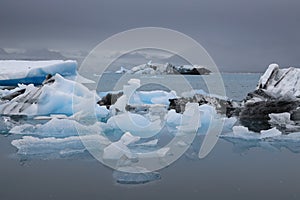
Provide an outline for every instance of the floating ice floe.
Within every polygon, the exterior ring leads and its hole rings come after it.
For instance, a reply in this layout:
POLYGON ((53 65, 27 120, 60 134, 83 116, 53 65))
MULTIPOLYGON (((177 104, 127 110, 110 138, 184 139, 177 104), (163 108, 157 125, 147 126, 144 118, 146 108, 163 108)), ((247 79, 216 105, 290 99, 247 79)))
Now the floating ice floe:
POLYGON ((262 131, 258 133, 250 131, 245 127, 241 126, 236 126, 232 128, 234 129, 233 133, 229 133, 221 135, 221 138, 232 143, 234 146, 234 151, 237 152, 242 153, 257 147, 265 149, 269 151, 277 151, 283 149, 287 149, 295 153, 300 153, 300 144, 299 146, 300 138, 300 132, 296 132, 285 135, 281 134, 281 132, 275 128, 270 129, 262 131))
POLYGON ((80 124, 80 123, 74 120, 70 119, 60 119, 54 118, 44 124, 23 124, 18 126, 14 126, 9 132, 11 134, 29 135, 33 136, 44 137, 50 137, 63 138, 72 136, 85 135, 89 135, 103 132, 103 127, 104 129, 106 128, 106 124, 99 122, 89 125, 80 124))
POLYGON ((86 147, 83 144, 83 140, 85 144, 89 144, 90 147, 94 146, 96 149, 102 146, 106 146, 111 142, 107 138, 100 134, 92 134, 94 135, 78 136, 74 136, 62 138, 49 137, 45 138, 41 138, 30 136, 24 136, 20 139, 14 140, 12 141, 12 145, 18 149, 18 154, 26 158, 33 158, 31 157, 45 159, 68 157, 72 155, 82 154, 86 151, 86 147))
POLYGON ((161 175, 157 172, 143 172, 146 170, 143 170, 135 169, 135 173, 125 172, 123 171, 128 171, 128 169, 120 168, 122 170, 120 171, 115 170, 113 173, 113 177, 116 181, 117 183, 122 184, 143 184, 158 180, 162 179, 161 178, 161 175), (139 171, 141 171, 141 173, 136 173, 139 171))

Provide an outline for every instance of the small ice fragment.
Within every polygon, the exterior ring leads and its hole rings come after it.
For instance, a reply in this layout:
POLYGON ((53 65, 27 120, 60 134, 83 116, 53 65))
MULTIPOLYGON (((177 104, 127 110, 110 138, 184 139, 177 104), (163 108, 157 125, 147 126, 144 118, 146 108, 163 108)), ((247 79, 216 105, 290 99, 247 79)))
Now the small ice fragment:
POLYGON ((138 173, 130 173, 126 172, 114 171, 113 174, 113 176, 117 183, 122 184, 143 184, 161 179, 161 175, 157 172, 138 173))
POLYGON ((278 129, 274 128, 267 130, 262 130, 260 133, 260 139, 270 138, 274 137, 279 136, 282 134, 278 129))

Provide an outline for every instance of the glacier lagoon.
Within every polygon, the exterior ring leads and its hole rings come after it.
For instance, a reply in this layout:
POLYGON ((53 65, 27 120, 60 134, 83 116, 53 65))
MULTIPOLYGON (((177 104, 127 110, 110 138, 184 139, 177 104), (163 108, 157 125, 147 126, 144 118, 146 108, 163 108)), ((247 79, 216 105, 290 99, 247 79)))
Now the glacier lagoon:
MULTIPOLYGON (((142 198, 143 194, 147 194, 147 198, 159 198, 155 195, 163 195, 167 198, 182 199, 182 198, 203 196, 209 198, 230 197, 231 194, 245 198, 245 194, 251 199, 257 197, 250 190, 279 191, 279 188, 284 188, 284 191, 297 191, 291 185, 297 185, 297 176, 291 178, 289 173, 282 174, 282 169, 287 162, 295 167, 290 168, 296 171, 298 147, 297 141, 291 139, 288 141, 283 139, 278 142, 271 140, 261 140, 257 138, 249 141, 242 138, 221 138, 211 153, 207 158, 200 160, 197 155, 203 138, 201 134, 197 135, 192 145, 180 159, 165 169, 153 174, 148 174, 148 177, 126 177, 126 174, 120 174, 112 173, 110 169, 99 165, 84 148, 78 138, 74 137, 74 130, 62 130, 61 124, 68 123, 63 115, 50 120, 51 124, 35 125, 41 120, 18 118, 14 121, 9 121, 5 116, 0 122, 6 124, 12 123, 14 129, 10 130, 3 125, 1 140, 5 149, 2 153, 3 163, 3 168, 15 173, 21 173, 20 181, 31 180, 29 185, 25 185, 15 196, 21 195, 36 198, 43 193, 37 191, 34 195, 27 193, 32 186, 38 191, 42 191, 49 194, 49 199, 56 196, 78 199, 91 195, 102 196, 109 198, 122 198, 116 192, 106 192, 107 190, 124 192, 128 199, 132 194, 126 192, 124 188, 129 187, 116 184, 115 182, 124 183, 143 183, 154 180, 158 181, 138 187, 136 197, 142 198), (69 184, 74 184, 74 188, 83 187, 86 193, 79 194, 75 192, 66 191, 62 190, 69 184), (38 179, 29 176, 38 172, 47 185, 51 185, 50 189, 38 183, 38 179), (54 186, 58 177, 71 177, 74 181, 60 179, 61 190, 54 186), (15 149, 8 144, 13 140, 14 145, 19 148, 19 154, 15 155, 15 149), (213 188, 218 186, 219 193, 204 190, 206 188, 213 188), (172 186, 182 188, 181 192, 172 192, 172 186), (148 189, 159 190, 161 194, 149 193, 148 189), (294 181, 295 184, 290 183, 284 186, 283 181, 294 181), (262 180, 267 180, 267 184, 262 184, 262 180), (20 141, 21 135, 27 135, 20 141), (69 136, 66 142, 62 138, 69 136), (89 186, 82 184, 89 181, 89 186), (5 136, 11 131, 11 135, 5 136), (53 178, 53 174, 58 175, 53 178), (250 183, 245 183, 246 179, 250 183)), ((228 98, 242 100, 249 92, 254 90, 261 74, 224 74, 223 77, 228 98)), ((193 76, 184 76, 197 89, 205 89, 205 84, 193 76)), ((292 197, 293 193, 280 195, 274 192, 270 193, 266 192, 264 197, 271 197, 275 199, 281 197, 292 197)), ((117 74, 106 74, 107 78, 104 82, 116 80, 121 76, 117 74)), ((111 139, 117 141, 120 137, 120 133, 114 133, 111 139)), ((104 84, 107 88, 102 91, 110 91, 109 84, 104 84)), ((168 121, 176 124, 176 117, 168 121)), ((8 187, 3 180, 2 186, 8 187)), ((140 99, 149 101, 149 98, 140 98, 140 99)), ((13 195, 8 193, 2 193, 8 196, 13 195)), ((163 103, 166 99, 161 99, 163 103)), ((148 97, 144 95, 137 96, 148 97)))

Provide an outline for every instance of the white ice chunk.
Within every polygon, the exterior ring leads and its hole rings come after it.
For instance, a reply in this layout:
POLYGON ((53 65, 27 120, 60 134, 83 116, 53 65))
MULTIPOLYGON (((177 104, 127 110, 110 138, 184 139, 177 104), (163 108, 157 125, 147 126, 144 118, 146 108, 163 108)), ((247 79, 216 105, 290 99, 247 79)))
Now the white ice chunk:
POLYGON ((155 140, 151 140, 147 142, 136 144, 136 146, 156 146, 158 143, 158 139, 153 139, 155 140))
POLYGON ((270 119, 269 122, 273 125, 278 125, 282 127, 286 127, 286 125, 293 124, 294 124, 294 122, 290 120, 290 113, 286 112, 282 113, 275 113, 269 114, 270 119))
POLYGON ((177 112, 173 109, 169 111, 168 110, 167 119, 167 124, 172 127, 175 127, 180 125, 182 121, 182 114, 179 113, 175 113, 177 112))
POLYGON ((134 143, 140 140, 140 137, 135 136, 131 135, 131 134, 130 132, 126 132, 121 138, 121 140, 120 138, 121 142, 125 145, 128 145, 132 143, 134 143))
POLYGON ((233 129, 233 134, 228 136, 232 137, 239 138, 247 140, 255 139, 259 139, 260 135, 257 133, 250 131, 249 130, 247 127, 241 126, 235 126, 231 129, 233 129))
POLYGON ((197 131, 200 125, 200 112, 198 107, 198 103, 187 103, 182 117, 182 121, 179 127, 177 128, 181 131, 179 132, 192 132, 197 131))
POLYGON ((126 105, 128 104, 129 100, 129 99, 133 94, 140 86, 140 80, 138 79, 131 79, 128 81, 128 85, 124 85, 123 88, 123 95, 119 98, 117 100, 115 104, 111 106, 111 108, 114 112, 117 111, 126 112, 126 105))
POLYGON ((103 159, 106 159, 119 160, 123 157, 125 156, 128 158, 133 158, 134 156, 130 149, 126 146, 132 143, 136 142, 141 138, 132 135, 128 132, 126 132, 121 138, 120 140, 111 144, 106 147, 105 148, 103 152, 103 159))
POLYGON ((155 122, 150 122, 147 118, 141 115, 128 112, 120 114, 111 117, 111 118, 106 122, 114 128, 123 130, 125 132, 129 132, 133 135, 145 138, 151 137, 157 134, 161 129, 161 122, 159 119, 154 121, 155 122))

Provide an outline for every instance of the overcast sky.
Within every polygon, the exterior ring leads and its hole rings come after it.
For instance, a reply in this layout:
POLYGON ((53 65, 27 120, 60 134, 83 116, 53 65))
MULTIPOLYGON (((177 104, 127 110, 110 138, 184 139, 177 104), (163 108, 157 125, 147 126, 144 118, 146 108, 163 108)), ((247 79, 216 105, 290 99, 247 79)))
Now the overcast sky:
POLYGON ((169 28, 185 33, 195 39, 206 49, 223 71, 263 71, 272 62, 276 62, 283 66, 293 66, 300 67, 300 0, 294 0, 175 0, 110 0, 106 1, 94 0, 0 0, 0 48, 39 48, 44 47, 59 50, 80 50, 89 51, 100 42, 113 34, 133 28, 148 26, 155 26, 169 28))

